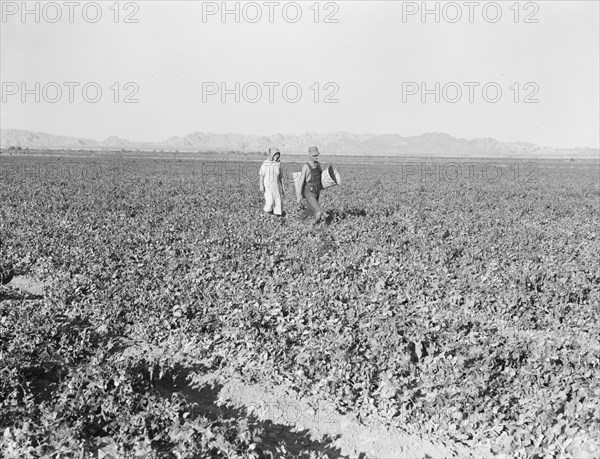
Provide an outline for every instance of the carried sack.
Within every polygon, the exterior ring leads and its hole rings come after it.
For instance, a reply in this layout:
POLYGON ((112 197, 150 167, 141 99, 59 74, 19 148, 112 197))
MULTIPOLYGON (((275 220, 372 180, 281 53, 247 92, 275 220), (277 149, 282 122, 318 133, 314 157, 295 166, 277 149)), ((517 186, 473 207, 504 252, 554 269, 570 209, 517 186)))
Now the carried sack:
POLYGON ((332 164, 328 168, 322 171, 321 180, 323 190, 324 189, 330 188, 337 185, 341 185, 341 178, 339 173, 332 164))

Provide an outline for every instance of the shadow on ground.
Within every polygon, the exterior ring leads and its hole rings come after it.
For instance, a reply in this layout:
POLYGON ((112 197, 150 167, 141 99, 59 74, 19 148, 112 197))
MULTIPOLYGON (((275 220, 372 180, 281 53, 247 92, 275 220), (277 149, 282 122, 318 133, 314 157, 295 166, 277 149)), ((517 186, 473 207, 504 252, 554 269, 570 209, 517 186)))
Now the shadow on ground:
POLYGON ((0 301, 24 301, 41 300, 43 299, 43 295, 28 293, 5 287, 0 289, 0 301))
POLYGON ((219 384, 206 385, 198 389, 191 387, 188 378, 191 370, 180 368, 178 370, 154 383, 155 388, 163 397, 170 397, 177 394, 185 398, 187 402, 194 405, 195 414, 201 414, 212 421, 227 420, 246 421, 249 427, 258 428, 261 432, 261 441, 258 445, 262 451, 261 457, 271 458, 275 459, 281 457, 281 446, 285 447, 286 457, 310 458, 312 452, 326 454, 331 458, 343 458, 348 456, 342 455, 340 449, 333 446, 336 438, 326 437, 319 441, 313 439, 308 430, 297 431, 287 425, 275 423, 269 420, 261 420, 256 416, 251 414, 244 408, 237 408, 230 405, 218 405, 219 394, 223 386, 219 384))
POLYGON ((329 225, 335 221, 341 221, 345 220, 349 218, 362 217, 366 217, 367 213, 365 209, 352 209, 340 210, 335 209, 328 211, 326 216, 324 220, 327 225, 329 225))

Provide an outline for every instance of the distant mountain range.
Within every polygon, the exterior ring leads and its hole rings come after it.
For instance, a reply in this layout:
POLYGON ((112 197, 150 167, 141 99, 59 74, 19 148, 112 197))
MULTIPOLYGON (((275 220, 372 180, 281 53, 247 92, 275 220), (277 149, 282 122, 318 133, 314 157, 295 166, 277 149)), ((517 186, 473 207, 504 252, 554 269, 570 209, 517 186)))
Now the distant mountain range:
POLYGON ((277 134, 269 136, 230 134, 219 134, 195 132, 182 137, 171 137, 161 142, 134 142, 114 136, 102 141, 84 138, 76 138, 22 130, 2 129, 0 133, 0 149, 18 148, 62 150, 88 150, 111 151, 127 150, 146 151, 217 152, 266 152, 270 146, 276 146, 286 154, 304 154, 309 146, 316 145, 324 154, 343 155, 372 155, 479 157, 600 157, 600 150, 589 148, 550 148, 522 142, 504 143, 491 138, 467 140, 440 133, 427 133, 419 136, 405 137, 395 134, 371 134, 359 135, 342 132, 327 134, 307 133, 300 135, 277 134))

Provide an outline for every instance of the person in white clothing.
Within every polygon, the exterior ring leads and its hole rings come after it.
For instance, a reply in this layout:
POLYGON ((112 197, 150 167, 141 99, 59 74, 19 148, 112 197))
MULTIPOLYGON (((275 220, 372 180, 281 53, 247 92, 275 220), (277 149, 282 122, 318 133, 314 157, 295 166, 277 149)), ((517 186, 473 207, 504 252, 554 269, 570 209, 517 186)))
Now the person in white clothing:
POLYGON ((282 179, 280 157, 280 152, 278 148, 269 148, 269 159, 265 160, 262 165, 260 171, 260 191, 264 193, 265 201, 264 212, 273 214, 279 216, 283 216, 283 211, 282 198, 284 194, 282 179))

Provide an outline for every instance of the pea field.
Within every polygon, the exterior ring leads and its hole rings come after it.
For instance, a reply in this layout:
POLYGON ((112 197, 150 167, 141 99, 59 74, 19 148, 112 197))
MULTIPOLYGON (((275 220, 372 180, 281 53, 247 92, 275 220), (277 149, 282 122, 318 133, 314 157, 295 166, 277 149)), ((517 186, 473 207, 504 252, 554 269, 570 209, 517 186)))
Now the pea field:
POLYGON ((300 222, 291 173, 299 171, 304 158, 281 157, 285 175, 284 218, 263 215, 257 172, 264 157, 242 156, 223 161, 216 156, 148 157, 116 154, 67 156, 47 152, 43 154, 0 157, 0 263, 6 285, 0 286, 0 456, 7 458, 128 457, 185 458, 376 457, 366 445, 347 448, 333 437, 310 435, 290 418, 277 421, 242 404, 220 403, 219 390, 229 381, 274 392, 284 390, 322 417, 312 425, 343 420, 376 432, 395 431, 420 439, 400 457, 436 457, 418 442, 448 446, 443 455, 536 458, 600 457, 600 166, 598 160, 519 160, 321 157, 337 165, 343 184, 321 192, 325 219, 316 225, 300 222))

